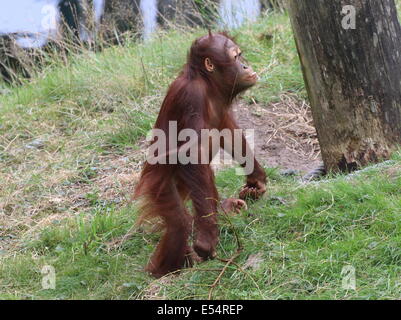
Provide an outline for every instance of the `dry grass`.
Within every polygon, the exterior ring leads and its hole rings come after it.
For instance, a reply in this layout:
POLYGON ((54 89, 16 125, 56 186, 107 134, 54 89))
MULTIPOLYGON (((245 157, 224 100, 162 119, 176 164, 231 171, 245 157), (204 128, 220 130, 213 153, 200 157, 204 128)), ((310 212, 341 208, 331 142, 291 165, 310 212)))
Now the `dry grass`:
POLYGON ((286 93, 280 95, 280 101, 272 104, 265 109, 261 109, 267 116, 272 127, 269 131, 272 133, 271 137, 268 141, 276 138, 284 144, 288 149, 292 151, 301 158, 313 161, 319 158, 320 154, 320 147, 317 138, 316 130, 313 124, 313 120, 310 107, 306 101, 299 98, 298 95, 286 93))
POLYGON ((288 93, 281 93, 279 101, 270 103, 264 106, 259 103, 254 103, 250 105, 240 104, 237 108, 237 118, 241 127, 255 129, 255 151, 257 158, 268 166, 273 167, 278 166, 284 169, 289 169, 306 171, 315 167, 320 161, 320 149, 309 106, 306 101, 294 94, 288 93))

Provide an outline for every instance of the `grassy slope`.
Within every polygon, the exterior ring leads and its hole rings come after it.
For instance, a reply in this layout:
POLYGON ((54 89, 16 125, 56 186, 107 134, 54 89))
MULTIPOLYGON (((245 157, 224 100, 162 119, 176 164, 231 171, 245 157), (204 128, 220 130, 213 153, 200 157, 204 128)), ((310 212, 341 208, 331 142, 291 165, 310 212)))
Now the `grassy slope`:
MULTIPOLYGON (((131 230, 136 216, 136 207, 98 199, 95 180, 103 155, 122 154, 136 148, 135 143, 151 126, 166 87, 180 69, 191 40, 205 31, 200 30, 189 33, 174 31, 156 38, 146 45, 132 43, 122 48, 110 48, 99 54, 86 53, 73 59, 63 67, 59 61, 37 76, 33 82, 0 97, 0 222, 0 237, 18 237, 24 243, 16 250, 0 252, 0 298, 107 298, 144 298, 158 294, 168 298, 208 298, 209 289, 224 264, 217 260, 206 262, 172 280, 155 281, 142 271, 157 241, 158 236, 131 230), (73 210, 68 206, 49 205, 49 200, 58 197, 63 187, 75 186, 77 182, 86 187, 83 196, 90 204, 85 210, 73 210), (57 278, 57 290, 41 290, 41 268, 45 265, 55 266, 57 278), (44 146, 38 149, 30 149, 25 146, 34 139, 40 139, 44 146), (46 224, 47 217, 54 215, 64 217, 46 224)), ((236 252, 236 233, 244 247, 234 266, 230 266, 213 293, 213 298, 398 298, 400 294, 399 278, 401 262, 400 239, 399 231, 401 226, 400 174, 401 156, 396 154, 392 166, 368 171, 350 180, 341 177, 316 185, 303 186, 292 178, 284 178, 269 168, 269 196, 251 206, 248 213, 226 219, 221 217, 221 240, 218 253, 220 257, 229 257, 236 252), (341 270, 345 264, 356 266, 357 291, 346 291, 341 288, 341 270), (257 270, 241 269, 251 254, 258 254, 263 261, 257 270)), ((280 92, 292 90, 304 95, 302 79, 287 18, 283 16, 267 17, 237 33, 247 57, 262 77, 260 85, 244 97, 264 104, 276 99, 280 92), (263 35, 266 31, 274 37, 268 41, 263 35)), ((233 196, 242 182, 230 169, 218 174, 217 181, 222 196, 233 196)))

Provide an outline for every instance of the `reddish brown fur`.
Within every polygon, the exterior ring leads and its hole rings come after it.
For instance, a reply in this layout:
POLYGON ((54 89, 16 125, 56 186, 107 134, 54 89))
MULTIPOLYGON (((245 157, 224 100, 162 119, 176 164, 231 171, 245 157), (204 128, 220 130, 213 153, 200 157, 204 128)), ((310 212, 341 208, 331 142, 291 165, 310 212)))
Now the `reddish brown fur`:
MULTIPOLYGON (((146 161, 134 197, 142 199, 140 222, 156 217, 162 218, 166 229, 149 263, 147 270, 157 277, 182 268, 187 260, 190 264, 193 259, 205 259, 212 258, 215 254, 215 248, 218 241, 217 210, 219 198, 215 185, 213 173, 209 165, 201 164, 157 164, 151 165, 146 161), (193 217, 187 211, 185 207, 185 200, 191 200, 195 213, 193 217), (192 230, 194 224, 194 253, 188 242, 192 230)), ((225 128, 233 129, 237 128, 230 111, 231 104, 236 95, 247 88, 237 81, 238 74, 230 58, 222 46, 222 42, 232 40, 225 33, 204 36, 193 43, 188 56, 188 60, 181 73, 171 85, 161 107, 159 115, 154 127, 163 130, 168 137, 169 121, 178 121, 178 131, 187 128, 198 130, 215 128, 221 130, 225 128), (216 67, 216 73, 209 73, 204 66, 204 59, 209 57, 216 67)), ((254 187, 264 186, 266 177, 264 171, 252 156, 255 166, 254 172, 248 176, 244 193, 256 195, 254 187)), ((258 191, 261 195, 264 191, 263 187, 258 191)), ((247 143, 243 137, 243 144, 247 143)))

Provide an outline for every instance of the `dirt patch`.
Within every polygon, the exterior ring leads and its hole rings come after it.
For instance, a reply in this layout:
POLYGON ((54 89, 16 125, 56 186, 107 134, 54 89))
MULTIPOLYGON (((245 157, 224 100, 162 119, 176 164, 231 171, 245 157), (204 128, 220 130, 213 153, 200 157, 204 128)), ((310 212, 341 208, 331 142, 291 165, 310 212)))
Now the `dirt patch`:
MULTIPOLYGON (((280 101, 263 106, 257 103, 249 104, 240 102, 233 107, 238 126, 244 130, 249 129, 254 129, 253 139, 247 135, 248 142, 252 145, 257 159, 264 167, 275 167, 285 170, 290 170, 302 174, 312 170, 319 166, 322 162, 320 154, 320 148, 315 130, 309 105, 304 100, 300 100, 296 95, 290 94, 284 94, 280 96, 280 101)), ((228 155, 222 151, 212 162, 214 169, 219 170, 235 165, 228 155)))
POLYGON ((234 109, 239 126, 244 129, 255 129, 254 141, 255 153, 258 160, 264 165, 268 167, 278 167, 284 169, 291 169, 306 172, 318 166, 322 161, 320 155, 320 149, 315 128, 314 127, 310 108, 305 101, 299 99, 297 96, 289 94, 282 94, 279 102, 274 103, 264 106, 255 103, 250 105, 242 103, 238 104, 234 109))

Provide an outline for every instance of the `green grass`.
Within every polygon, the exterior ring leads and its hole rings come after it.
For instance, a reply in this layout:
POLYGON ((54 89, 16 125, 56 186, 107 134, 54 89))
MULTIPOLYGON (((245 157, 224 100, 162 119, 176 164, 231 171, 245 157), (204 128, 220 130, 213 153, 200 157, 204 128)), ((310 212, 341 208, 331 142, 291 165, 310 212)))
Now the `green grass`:
MULTIPOLYGON (((372 168, 349 179, 340 176, 318 183, 303 186, 292 178, 283 178, 274 169, 269 170, 269 196, 251 205, 248 211, 228 219, 220 217, 221 232, 218 253, 220 257, 228 258, 236 252, 236 233, 244 247, 235 264, 229 267, 213 293, 215 299, 348 299, 357 298, 370 299, 397 298, 401 293, 399 278, 401 270, 401 196, 401 153, 394 157, 394 162, 381 168, 372 168), (348 265, 355 266, 357 290, 343 290, 341 284, 341 269, 348 265), (242 268, 251 254, 259 254, 263 263, 255 270, 243 270, 242 268)), ((207 299, 210 287, 224 264, 217 260, 206 262, 184 271, 178 277, 160 284, 161 288, 155 290, 155 281, 142 271, 157 241, 157 236, 138 230, 131 232, 137 211, 131 206, 117 209, 112 205, 94 204, 91 212, 65 221, 61 224, 46 228, 35 241, 29 240, 17 255, 3 258, 1 266, 1 298, 111 299, 146 298, 150 292, 157 292, 170 299, 207 299), (51 265, 56 269, 57 283, 56 290, 41 290, 41 268, 45 265, 51 265)), ((224 197, 235 193, 242 180, 230 169, 218 175, 217 184, 224 197)))
MULTIPOLYGON (((156 281, 143 271, 160 235, 133 228, 137 215, 136 206, 128 201, 134 185, 124 183, 125 176, 140 164, 140 140, 152 125, 167 87, 182 67, 190 42, 207 31, 199 29, 185 32, 177 31, 162 32, 149 43, 143 44, 132 41, 121 47, 108 48, 99 53, 85 52, 71 56, 68 62, 55 58, 30 81, 19 87, 11 88, 1 84, 0 110, 0 299, 143 299, 161 296, 171 299, 207 299, 211 286, 224 266, 220 260, 209 261, 186 270, 172 279, 156 281), (42 290, 42 268, 47 265, 54 266, 56 273, 56 290, 42 290), (28 147, 35 140, 40 142, 40 147, 28 147)), ((401 266, 400 234, 401 222, 401 156, 398 152, 391 165, 370 169, 349 179, 340 175, 316 184, 303 185, 295 178, 280 176, 276 168, 268 168, 269 194, 240 215, 220 219, 219 258, 230 258, 237 250, 237 235, 244 248, 233 264, 229 266, 213 292, 214 299, 308 299, 399 298, 401 266), (356 268, 357 291, 341 289, 341 269, 349 264, 356 268), (256 255, 262 260, 260 267, 243 269, 250 255, 256 255)), ((261 77, 259 85, 243 97, 249 101, 256 100, 262 105, 277 100, 281 93, 291 91, 305 97, 302 77, 287 15, 271 15, 234 33, 247 58, 261 77)), ((222 197, 234 196, 244 181, 230 169, 218 173, 217 184, 222 197)))

